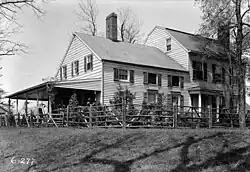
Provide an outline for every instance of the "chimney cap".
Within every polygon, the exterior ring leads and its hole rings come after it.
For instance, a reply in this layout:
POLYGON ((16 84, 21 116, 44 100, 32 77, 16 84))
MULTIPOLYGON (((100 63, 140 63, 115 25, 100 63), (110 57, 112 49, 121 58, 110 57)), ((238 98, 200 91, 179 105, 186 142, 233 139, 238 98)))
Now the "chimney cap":
POLYGON ((106 20, 112 17, 116 17, 117 19, 117 14, 116 14, 113 12, 107 16, 106 19, 106 20))

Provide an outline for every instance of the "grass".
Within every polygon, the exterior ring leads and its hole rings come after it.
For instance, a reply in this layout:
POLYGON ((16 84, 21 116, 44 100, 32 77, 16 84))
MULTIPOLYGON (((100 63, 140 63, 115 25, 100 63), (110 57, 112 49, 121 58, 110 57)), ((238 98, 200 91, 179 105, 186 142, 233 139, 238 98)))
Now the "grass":
POLYGON ((48 172, 52 171, 59 172, 73 171, 100 172, 152 172, 164 172, 162 171, 177 172, 181 171, 188 172, 201 172, 243 171, 250 171, 250 130, 203 129, 191 130, 192 129, 185 130, 143 129, 128 130, 118 129, 91 129, 53 128, 1 128, 0 133, 0 163, 0 171, 10 172, 19 171, 27 172, 35 171, 48 172), (10 163, 13 156, 15 159, 26 158, 34 158, 36 162, 32 165, 30 164, 10 163))

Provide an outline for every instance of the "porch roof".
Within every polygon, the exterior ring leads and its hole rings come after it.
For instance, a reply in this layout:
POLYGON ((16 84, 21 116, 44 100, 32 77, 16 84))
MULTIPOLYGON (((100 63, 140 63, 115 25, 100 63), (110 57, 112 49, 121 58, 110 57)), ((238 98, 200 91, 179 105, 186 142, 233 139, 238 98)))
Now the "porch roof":
POLYGON ((194 93, 193 94, 201 92, 212 93, 222 93, 223 91, 223 89, 214 84, 206 83, 200 83, 197 85, 189 88, 188 90, 190 93, 190 94, 194 93))
POLYGON ((98 79, 89 79, 73 80, 61 81, 55 84, 54 87, 61 88, 77 89, 84 90, 101 91, 101 79, 97 78, 98 79))
POLYGON ((48 100, 48 94, 46 90, 47 86, 50 82, 48 81, 46 82, 44 82, 27 88, 16 92, 12 94, 6 96, 6 98, 15 99, 26 99, 26 95, 28 95, 28 99, 31 100, 37 100, 38 97, 40 101, 41 100, 44 100, 42 101, 48 100), (39 93, 39 94, 36 93, 40 92, 39 93))
MULTIPOLYGON (((6 96, 5 98, 16 99, 21 99, 25 100, 27 95, 29 100, 37 100, 38 97, 40 101, 41 100, 44 101, 48 100, 47 84, 48 85, 49 85, 53 83, 52 81, 47 81, 27 88, 16 92, 12 94, 6 96)), ((54 87, 59 88, 65 88, 74 89, 87 90, 100 91, 101 89, 101 79, 83 79, 79 80, 74 80, 58 81, 54 83, 54 87)))

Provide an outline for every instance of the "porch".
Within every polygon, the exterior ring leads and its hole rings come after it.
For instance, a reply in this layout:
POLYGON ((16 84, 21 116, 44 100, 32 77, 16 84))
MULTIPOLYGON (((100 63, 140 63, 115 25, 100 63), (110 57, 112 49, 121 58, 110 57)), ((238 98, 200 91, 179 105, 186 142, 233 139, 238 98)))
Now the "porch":
MULTIPOLYGON (((86 106, 87 104, 91 104, 95 103, 96 104, 100 103, 101 93, 101 83, 99 79, 91 80, 79 80, 63 81, 59 82, 53 81, 44 82, 42 83, 17 92, 5 97, 9 99, 9 106, 10 106, 12 101, 15 100, 15 111, 14 115, 16 119, 20 117, 26 119, 27 124, 29 125, 28 122, 29 117, 34 116, 38 117, 41 116, 48 115, 53 113, 55 109, 66 107, 69 103, 69 100, 74 92, 77 96, 77 100, 80 106, 86 106), (25 112, 20 112, 19 104, 19 100, 24 101, 24 106, 25 112), (29 107, 29 102, 36 102, 36 107, 29 107)), ((9 114, 11 111, 9 107, 9 109, 9 114)))
POLYGON ((215 118, 219 123, 220 115, 220 110, 226 108, 226 101, 222 91, 220 90, 213 90, 203 89, 200 87, 194 87, 189 89, 190 98, 191 102, 191 106, 197 108, 197 110, 200 114, 207 111, 208 109, 212 109, 212 114, 214 114, 215 118))

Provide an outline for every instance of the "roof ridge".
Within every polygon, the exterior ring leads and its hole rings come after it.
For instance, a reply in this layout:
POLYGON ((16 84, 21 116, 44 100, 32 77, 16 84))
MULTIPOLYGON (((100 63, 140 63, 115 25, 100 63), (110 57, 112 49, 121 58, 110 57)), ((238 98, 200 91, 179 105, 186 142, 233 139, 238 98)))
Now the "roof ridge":
POLYGON ((193 36, 199 36, 203 38, 208 39, 212 41, 218 41, 215 39, 211 38, 198 34, 196 34, 188 32, 182 31, 175 29, 170 28, 168 27, 164 27, 165 29, 177 32, 190 35, 193 36))

